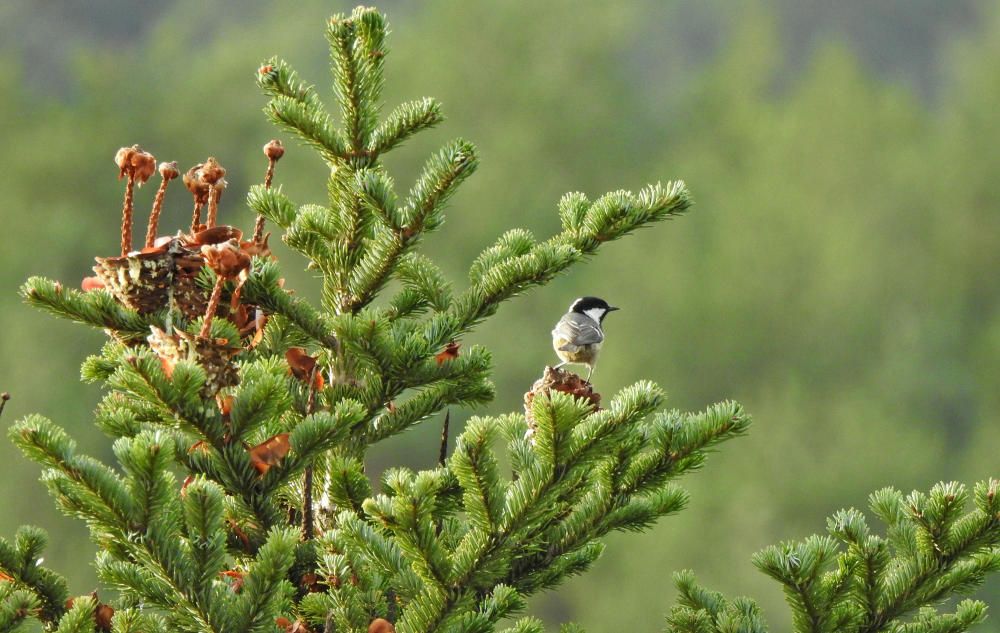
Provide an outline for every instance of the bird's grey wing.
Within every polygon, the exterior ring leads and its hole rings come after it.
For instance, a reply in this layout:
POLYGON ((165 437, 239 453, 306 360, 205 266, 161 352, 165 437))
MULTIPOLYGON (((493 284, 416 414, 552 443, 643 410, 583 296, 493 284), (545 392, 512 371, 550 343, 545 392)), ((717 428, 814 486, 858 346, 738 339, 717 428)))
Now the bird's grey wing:
POLYGON ((578 347, 602 342, 604 337, 603 332, 588 316, 572 313, 564 316, 557 324, 552 335, 568 342, 560 349, 571 351, 578 347))

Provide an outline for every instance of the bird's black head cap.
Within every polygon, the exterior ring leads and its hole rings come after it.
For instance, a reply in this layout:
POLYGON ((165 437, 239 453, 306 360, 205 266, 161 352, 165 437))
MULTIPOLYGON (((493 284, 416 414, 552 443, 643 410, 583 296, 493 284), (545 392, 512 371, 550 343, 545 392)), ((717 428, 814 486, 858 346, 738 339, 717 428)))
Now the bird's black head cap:
POLYGON ((602 318, 608 312, 620 309, 610 305, 604 300, 600 298, 591 296, 585 296, 575 300, 570 307, 570 311, 579 313, 586 314, 588 310, 603 310, 602 318))

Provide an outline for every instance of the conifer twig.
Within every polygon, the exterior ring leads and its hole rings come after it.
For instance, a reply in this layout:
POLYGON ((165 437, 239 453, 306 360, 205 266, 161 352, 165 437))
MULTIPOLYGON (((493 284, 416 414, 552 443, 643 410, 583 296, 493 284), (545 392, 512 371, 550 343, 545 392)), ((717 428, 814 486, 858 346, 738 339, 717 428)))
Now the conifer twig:
POLYGON ((156 168, 155 159, 152 155, 143 151, 137 144, 130 147, 122 147, 117 151, 114 160, 119 169, 119 179, 126 176, 127 180, 122 209, 121 246, 121 256, 125 258, 131 250, 133 217, 134 211, 134 191, 136 183, 140 185, 148 180, 156 168))
POLYGON ((324 321, 323 315, 302 298, 290 295, 278 285, 277 270, 271 263, 265 263, 263 268, 256 267, 243 287, 243 296, 246 301, 259 306, 269 313, 282 315, 325 348, 329 350, 337 350, 339 345, 336 335, 324 321))
POLYGON ((134 176, 130 174, 127 179, 122 211, 121 246, 121 256, 125 257, 131 249, 134 185, 135 183, 134 176))
POLYGON ((441 436, 438 464, 440 467, 444 467, 446 463, 448 449, 449 433, 450 409, 448 409, 445 416, 441 436))
POLYGON ((308 466, 305 470, 304 474, 303 493, 302 527, 303 537, 306 541, 314 538, 314 517, 312 500, 313 478, 313 466, 308 466))
POLYGON ((191 225, 190 229, 192 232, 196 231, 197 227, 201 222, 201 213, 204 203, 203 203, 196 199, 194 203, 192 214, 191 225))
POLYGON ((208 266, 216 273, 216 278, 212 293, 208 304, 200 332, 199 337, 204 339, 209 337, 211 322, 219 306, 222 288, 227 280, 235 279, 251 265, 250 256, 241 250, 237 241, 233 239, 221 244, 203 246, 201 252, 208 266))
MULTIPOLYGON (((284 149, 280 141, 281 140, 273 139, 263 147, 263 151, 268 160, 268 164, 263 185, 266 190, 271 188, 276 163, 284 154, 284 149)), ((258 214, 255 224, 252 241, 256 243, 260 242, 263 238, 263 233, 266 217, 262 214, 258 214)))
POLYGON ((21 288, 21 294, 27 303, 57 316, 95 327, 108 329, 124 340, 135 341, 144 339, 149 333, 150 324, 163 328, 165 324, 155 315, 139 315, 135 311, 122 307, 111 295, 102 292, 84 293, 76 290, 63 288, 59 283, 40 277, 31 277, 21 288))
POLYGON ((10 400, 10 394, 7 392, 2 392, 0 395, 0 415, 1 417, 7 402, 10 400))
POLYGON ((225 279, 220 275, 217 275, 215 283, 207 305, 206 311, 199 334, 199 338, 207 339, 210 332, 212 320, 219 306, 223 287, 225 283, 225 279))
POLYGON ((220 165, 214 157, 209 157, 199 171, 200 179, 208 186, 208 213, 206 221, 207 228, 212 228, 217 224, 218 206, 222 193, 226 187, 227 183, 225 179, 226 169, 220 165))
MULTIPOLYGON (((439 467, 444 468, 446 464, 449 434, 450 409, 447 409, 443 424, 441 436, 438 460, 439 467)), ((439 519, 435 527, 435 534, 439 537, 443 529, 443 519, 439 519)))
POLYGON ((221 182, 214 185, 210 185, 209 189, 208 208, 205 223, 207 228, 211 228, 216 226, 218 219, 218 207, 221 196, 222 189, 220 186, 221 182))
POLYGON ((208 199, 210 192, 206 182, 202 178, 202 169, 204 164, 200 163, 191 167, 183 176, 183 182, 193 197, 193 207, 190 231, 193 233, 201 223, 201 212, 208 199))
MULTIPOLYGON (((312 500, 313 494, 313 467, 311 463, 306 468, 304 473, 302 514, 303 520, 302 528, 303 536, 306 540, 314 539, 314 513, 312 500)), ((309 383, 306 407, 306 416, 315 413, 315 406, 317 386, 317 373, 319 369, 318 363, 312 367, 309 377, 309 383)))
POLYGON ((154 201, 152 211, 150 217, 145 240, 145 247, 152 247, 155 241, 158 224, 161 213, 167 187, 170 180, 178 177, 179 173, 176 162, 167 163, 167 161, 159 164, 158 170, 162 178, 161 183, 157 191, 154 201))
POLYGON ((206 224, 209 229, 217 225, 218 205, 221 194, 221 189, 217 186, 212 186, 209 198, 209 203, 208 214, 206 220, 206 224))

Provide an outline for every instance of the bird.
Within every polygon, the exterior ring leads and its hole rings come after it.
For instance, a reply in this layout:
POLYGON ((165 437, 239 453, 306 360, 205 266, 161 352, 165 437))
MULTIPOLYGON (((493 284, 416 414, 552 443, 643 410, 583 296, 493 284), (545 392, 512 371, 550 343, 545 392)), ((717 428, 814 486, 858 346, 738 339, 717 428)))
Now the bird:
POLYGON ((562 362, 554 367, 558 368, 570 363, 587 365, 589 369, 587 379, 588 383, 592 375, 598 354, 605 337, 602 326, 603 320, 608 313, 620 309, 608 304, 605 300, 591 296, 576 298, 552 331, 552 341, 553 347, 562 362))

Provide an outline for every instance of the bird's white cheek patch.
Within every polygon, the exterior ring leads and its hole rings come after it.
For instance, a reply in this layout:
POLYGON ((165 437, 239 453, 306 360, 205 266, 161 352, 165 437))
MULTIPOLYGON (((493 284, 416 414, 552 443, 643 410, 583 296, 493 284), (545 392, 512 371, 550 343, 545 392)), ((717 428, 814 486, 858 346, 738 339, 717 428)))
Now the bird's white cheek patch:
POLYGON ((600 325, 601 320, 606 312, 606 310, 602 308, 592 308, 584 311, 584 313, 594 321, 600 325))

